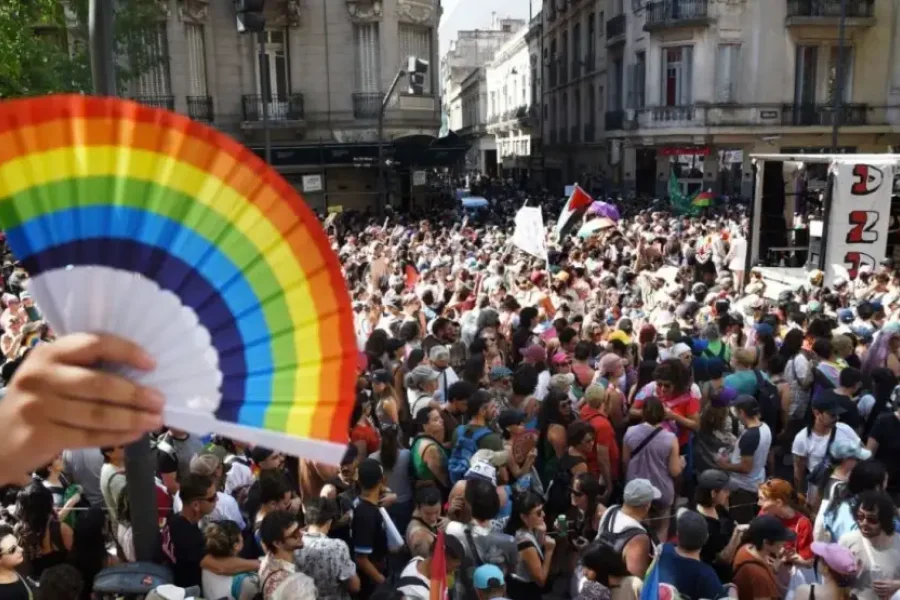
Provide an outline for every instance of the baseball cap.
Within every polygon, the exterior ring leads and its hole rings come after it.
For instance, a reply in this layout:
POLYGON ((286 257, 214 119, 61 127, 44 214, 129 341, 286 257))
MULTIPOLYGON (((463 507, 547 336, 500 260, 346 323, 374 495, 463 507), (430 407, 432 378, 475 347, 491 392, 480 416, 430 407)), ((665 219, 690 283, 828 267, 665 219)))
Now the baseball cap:
POLYGON ((729 476, 726 472, 716 469, 707 469, 698 476, 698 488, 708 490, 720 490, 726 488, 730 480, 729 476))
POLYGON ((851 551, 837 543, 812 542, 811 549, 814 555, 820 557, 827 565, 830 569, 840 575, 847 576, 854 576, 858 573, 860 565, 858 561, 851 551))
POLYGON ((498 366, 492 368, 489 373, 489 379, 494 382, 496 382, 508 377, 512 376, 512 371, 508 368, 504 366, 498 366))
POLYGON ((837 316, 840 322, 845 323, 849 323, 853 322, 854 318, 854 314, 852 310, 845 308, 841 309, 837 312, 837 316))
POLYGON ((755 540, 760 540, 772 542, 781 542, 792 541, 796 539, 796 534, 785 526, 778 518, 770 515, 764 515, 754 518, 751 522, 748 529, 748 539, 755 540))
POLYGON ((709 535, 708 526, 704 516, 694 511, 686 510, 677 518, 676 525, 676 529, 678 545, 691 549, 697 549, 703 547, 709 535))
POLYGON ((812 408, 817 411, 830 413, 835 416, 843 415, 847 410, 839 403, 838 394, 833 390, 826 390, 817 397, 812 400, 812 408))
POLYGON ((647 479, 634 479, 627 483, 624 492, 623 497, 625 505, 640 506, 650 504, 653 500, 657 500, 661 498, 661 491, 657 488, 647 479))
POLYGON ((618 340, 624 344, 628 345, 631 344, 631 338, 629 334, 622 330, 615 330, 607 336, 608 341, 618 340))
POLYGON ((844 439, 836 439, 832 445, 831 450, 832 457, 837 460, 844 460, 848 459, 867 460, 872 457, 872 452, 862 446, 859 441, 844 439))
POLYGON ((199 475, 208 477, 213 475, 221 463, 221 462, 215 455, 209 454, 198 454, 191 459, 189 467, 191 474, 199 475))
POLYGON ((493 564, 484 564, 475 569, 473 576, 473 582, 475 589, 481 590, 496 589, 505 586, 505 582, 504 575, 500 568, 493 564))
POLYGON ((734 388, 728 387, 723 387, 716 393, 711 396, 710 405, 716 408, 724 408, 730 406, 738 397, 738 393, 734 388))

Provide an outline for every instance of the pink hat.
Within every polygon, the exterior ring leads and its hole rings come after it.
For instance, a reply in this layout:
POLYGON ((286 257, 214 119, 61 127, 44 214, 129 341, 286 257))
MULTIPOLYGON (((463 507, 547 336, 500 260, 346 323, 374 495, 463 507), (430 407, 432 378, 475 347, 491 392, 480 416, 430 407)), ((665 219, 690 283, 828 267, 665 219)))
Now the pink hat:
POLYGON ((552 364, 556 365, 563 364, 570 362, 568 356, 563 352, 558 352, 554 354, 551 360, 552 364))
POLYGON ((859 571, 859 562, 853 554, 846 548, 836 543, 815 542, 811 544, 811 551, 817 556, 821 557, 831 570, 842 576, 855 577, 859 571))
POLYGON ((604 355, 599 362, 599 369, 602 375, 608 374, 615 370, 615 369, 621 361, 621 357, 611 352, 604 355))

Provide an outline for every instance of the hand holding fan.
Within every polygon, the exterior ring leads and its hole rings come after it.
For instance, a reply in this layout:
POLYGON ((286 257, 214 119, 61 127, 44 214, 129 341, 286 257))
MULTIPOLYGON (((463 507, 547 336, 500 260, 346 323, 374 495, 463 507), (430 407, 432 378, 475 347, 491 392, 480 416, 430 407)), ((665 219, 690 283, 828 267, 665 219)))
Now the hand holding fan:
POLYGON ((107 366, 166 395, 166 424, 200 434, 212 432, 315 460, 337 463, 345 449, 349 416, 354 404, 357 355, 350 304, 340 266, 318 221, 293 188, 246 148, 221 133, 178 115, 118 99, 75 96, 55 96, 0 103, 0 222, 10 246, 32 277, 29 288, 49 323, 59 335, 77 332, 105 332, 135 341, 158 361, 152 373, 138 373, 107 366))

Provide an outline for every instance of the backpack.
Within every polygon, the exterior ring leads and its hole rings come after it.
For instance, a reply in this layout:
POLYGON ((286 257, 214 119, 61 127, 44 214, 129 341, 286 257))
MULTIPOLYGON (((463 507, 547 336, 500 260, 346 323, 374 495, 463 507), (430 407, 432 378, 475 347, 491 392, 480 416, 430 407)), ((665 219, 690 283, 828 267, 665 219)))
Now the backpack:
POLYGON ((651 543, 651 556, 654 552, 655 541, 649 530, 633 526, 625 529, 617 533, 613 532, 616 518, 621 510, 621 506, 616 505, 609 508, 607 512, 603 517, 601 521, 597 538, 598 543, 611 547, 621 556, 626 545, 635 537, 642 534, 649 536, 651 543))
POLYGON ((579 459, 573 462, 564 459, 565 464, 560 464, 549 484, 545 509, 548 515, 553 518, 566 512, 570 504, 570 491, 573 478, 571 472, 571 468, 584 462, 584 459, 579 459))
POLYGON ((471 459, 478 449, 478 442, 493 431, 486 426, 481 427, 474 431, 468 431, 468 426, 464 425, 459 425, 456 430, 457 439, 448 462, 448 471, 452 485, 463 479, 470 465, 471 459))
POLYGON ((761 420, 768 425, 775 436, 782 431, 783 425, 782 421, 781 398, 777 386, 769 380, 764 377, 759 370, 754 369, 754 374, 756 378, 757 390, 755 397, 759 405, 761 420))

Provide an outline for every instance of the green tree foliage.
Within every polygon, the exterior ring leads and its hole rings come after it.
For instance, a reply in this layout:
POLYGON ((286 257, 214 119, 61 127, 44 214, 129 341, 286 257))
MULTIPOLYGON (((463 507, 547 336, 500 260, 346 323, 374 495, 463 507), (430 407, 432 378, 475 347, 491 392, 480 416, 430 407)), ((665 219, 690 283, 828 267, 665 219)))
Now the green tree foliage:
MULTIPOLYGON (((88 92, 92 90, 90 68, 88 36, 88 0, 0 0, 0 98, 27 96, 59 92, 88 92)), ((119 0, 115 28, 115 50, 117 58, 117 82, 122 93, 129 83, 166 60, 165 42, 160 33, 164 26, 161 4, 158 0, 119 0)))

